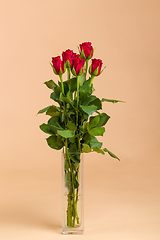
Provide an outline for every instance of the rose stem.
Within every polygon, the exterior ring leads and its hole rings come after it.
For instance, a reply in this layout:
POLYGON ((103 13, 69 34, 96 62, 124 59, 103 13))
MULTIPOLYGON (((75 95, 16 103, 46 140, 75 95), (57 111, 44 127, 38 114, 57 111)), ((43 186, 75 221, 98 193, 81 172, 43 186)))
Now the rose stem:
POLYGON ((59 78, 60 76, 62 90, 63 96, 64 94, 64 88, 62 76, 60 73, 59 78))
POLYGON ((93 80, 95 76, 92 75, 90 81, 90 87, 91 87, 93 80))
POLYGON ((86 74, 84 75, 87 75, 88 65, 88 59, 86 59, 86 74))
POLYGON ((77 76, 77 110, 76 121, 76 125, 78 125, 78 110, 79 96, 79 76, 77 76))
POLYGON ((70 68, 67 68, 67 78, 69 81, 70 77, 70 68))

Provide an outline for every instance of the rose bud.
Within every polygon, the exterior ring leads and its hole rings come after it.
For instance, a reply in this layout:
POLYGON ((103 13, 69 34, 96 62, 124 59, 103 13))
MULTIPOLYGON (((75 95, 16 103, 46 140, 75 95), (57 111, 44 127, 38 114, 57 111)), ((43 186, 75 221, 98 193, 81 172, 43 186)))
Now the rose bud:
POLYGON ((91 59, 93 55, 93 47, 91 46, 91 42, 85 42, 81 44, 80 45, 80 56, 84 59, 91 59))
POLYGON ((82 75, 83 71, 83 68, 85 61, 84 59, 76 58, 74 58, 73 61, 72 69, 70 70, 72 70, 72 74, 76 76, 78 76, 82 75))
POLYGON ((73 60, 80 57, 80 55, 75 53, 73 53, 71 59, 70 57, 69 62, 72 70, 73 67, 73 60))
POLYGON ((62 56, 64 64, 66 64, 66 67, 69 68, 70 68, 70 60, 69 62, 70 59, 73 55, 73 50, 68 49, 67 51, 66 49, 66 51, 62 53, 62 56))
POLYGON ((89 72, 91 76, 96 76, 100 75, 102 66, 102 60, 100 59, 92 59, 92 62, 89 68, 89 72))
POLYGON ((60 56, 56 56, 58 57, 52 57, 52 64, 54 65, 51 65, 53 68, 54 73, 57 75, 62 75, 65 71, 64 63, 60 58, 60 56))

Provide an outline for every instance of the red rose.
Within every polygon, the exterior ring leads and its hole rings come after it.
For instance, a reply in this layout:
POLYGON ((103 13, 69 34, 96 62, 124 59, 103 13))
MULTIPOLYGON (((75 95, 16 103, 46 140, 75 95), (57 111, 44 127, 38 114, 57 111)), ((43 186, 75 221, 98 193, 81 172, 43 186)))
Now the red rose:
POLYGON ((70 57, 69 62, 72 70, 73 67, 73 60, 80 57, 80 55, 75 53, 73 53, 71 59, 70 57))
POLYGON ((70 58, 73 59, 81 57, 80 56, 80 54, 73 53, 72 57, 70 58))
POLYGON ((92 58, 93 54, 93 47, 91 46, 91 42, 85 42, 81 44, 80 45, 80 51, 81 57, 85 59, 89 59, 92 58))
POLYGON ((89 68, 89 73, 94 76, 98 76, 101 72, 102 64, 102 60, 100 59, 92 59, 92 63, 89 68))
POLYGON ((70 49, 66 50, 66 51, 62 53, 62 56, 64 64, 66 64, 67 69, 68 68, 72 68, 73 63, 73 59, 78 58, 79 58, 80 55, 73 52, 73 50, 68 50, 70 49))
POLYGON ((73 54, 73 50, 68 49, 67 51, 66 49, 66 51, 62 53, 63 62, 66 63, 68 59, 69 60, 72 56, 73 54))
POLYGON ((74 58, 73 61, 72 70, 71 68, 73 75, 78 76, 80 76, 83 72, 83 68, 85 61, 84 59, 76 58, 74 58))
POLYGON ((56 75, 62 75, 64 72, 64 63, 60 58, 60 56, 56 56, 58 57, 52 57, 53 70, 56 75))

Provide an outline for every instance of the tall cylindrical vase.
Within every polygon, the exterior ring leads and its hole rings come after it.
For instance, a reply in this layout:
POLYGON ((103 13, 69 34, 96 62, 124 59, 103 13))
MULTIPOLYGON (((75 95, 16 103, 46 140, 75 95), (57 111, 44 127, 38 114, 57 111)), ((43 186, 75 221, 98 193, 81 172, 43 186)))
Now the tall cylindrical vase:
POLYGON ((84 229, 83 208, 83 164, 82 153, 69 153, 63 152, 62 157, 62 233, 65 234, 83 234, 84 229))

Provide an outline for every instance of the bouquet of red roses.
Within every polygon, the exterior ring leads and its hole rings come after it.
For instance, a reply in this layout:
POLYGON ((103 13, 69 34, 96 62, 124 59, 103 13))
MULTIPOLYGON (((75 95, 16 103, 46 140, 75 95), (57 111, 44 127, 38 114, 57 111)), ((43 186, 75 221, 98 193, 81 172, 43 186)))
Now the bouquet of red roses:
POLYGON ((40 129, 44 132, 50 135, 46 140, 50 147, 57 150, 63 149, 65 156, 65 172, 66 186, 68 190, 67 225, 69 227, 75 227, 75 220, 79 225, 79 220, 77 208, 79 185, 78 173, 81 156, 81 153, 97 152, 103 154, 107 153, 114 158, 120 159, 106 148, 102 148, 102 142, 98 142, 97 136, 103 136, 105 129, 104 125, 106 124, 110 117, 106 113, 102 112, 102 102, 109 102, 116 103, 122 101, 108 99, 104 98, 100 99, 93 94, 95 90, 93 86, 93 80, 99 76, 102 72, 102 60, 100 59, 93 58, 94 50, 90 42, 85 42, 79 45, 79 54, 75 53, 71 50, 67 50, 62 53, 62 59, 60 56, 54 57, 53 56, 51 65, 55 74, 59 76, 58 84, 52 80, 46 81, 45 84, 48 88, 52 90, 50 97, 56 104, 47 107, 39 111, 38 114, 46 112, 46 113, 50 118, 47 123, 40 124, 40 129), (64 82, 63 75, 67 69, 67 78, 64 82), (88 71, 90 78, 86 79, 88 71))

